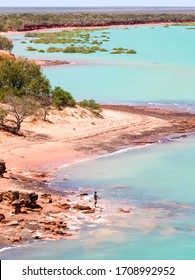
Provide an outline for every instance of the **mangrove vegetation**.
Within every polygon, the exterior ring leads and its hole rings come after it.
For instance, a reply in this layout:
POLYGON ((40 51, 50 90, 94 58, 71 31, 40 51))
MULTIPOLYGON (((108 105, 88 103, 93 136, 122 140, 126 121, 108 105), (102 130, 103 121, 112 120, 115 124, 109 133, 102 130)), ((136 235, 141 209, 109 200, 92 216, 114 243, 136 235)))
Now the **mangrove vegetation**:
MULTIPOLYGON (((49 53, 59 52, 66 53, 75 53, 88 54, 98 52, 109 52, 108 48, 102 47, 103 43, 109 42, 110 37, 108 36, 110 33, 109 31, 105 31, 105 29, 79 29, 75 30, 67 30, 52 32, 30 32, 25 35, 26 39, 28 39, 30 43, 35 44, 52 44, 53 46, 48 47, 45 51, 49 53), (54 46, 57 44, 58 46, 54 46)), ((131 49, 126 49, 121 47, 119 48, 115 48, 109 53, 114 54, 120 54, 124 53, 129 54, 136 54, 137 52, 131 49)), ((31 46, 27 47, 27 51, 35 51, 44 52, 44 50, 39 50, 36 48, 31 46)))
POLYGON ((49 28, 58 27, 78 27, 99 26, 122 25, 136 24, 155 23, 163 23, 171 22, 175 23, 190 22, 195 21, 195 15, 193 14, 135 14, 126 14, 104 13, 78 13, 75 17, 75 13, 63 14, 32 14, 0 14, 0 31, 31 31, 37 29, 49 28))

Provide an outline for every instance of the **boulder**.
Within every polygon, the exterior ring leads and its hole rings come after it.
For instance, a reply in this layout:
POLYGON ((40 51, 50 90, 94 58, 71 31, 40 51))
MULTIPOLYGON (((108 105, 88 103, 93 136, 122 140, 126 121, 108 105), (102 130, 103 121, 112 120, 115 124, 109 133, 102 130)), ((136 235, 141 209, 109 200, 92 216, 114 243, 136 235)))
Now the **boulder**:
POLYGON ((21 213, 21 203, 22 205, 21 200, 17 199, 19 200, 14 200, 16 201, 12 202, 12 206, 16 207, 15 208, 15 212, 13 213, 17 214, 21 213))
POLYGON ((91 207, 86 205, 76 204, 73 208, 77 210, 83 211, 84 210, 91 210, 92 208, 91 207))
POLYGON ((22 205, 26 207, 31 209, 42 208, 41 206, 37 204, 38 196, 38 194, 34 193, 28 193, 24 194, 21 194, 20 197, 22 205))
POLYGON ((12 243, 14 243, 18 242, 18 244, 21 240, 21 237, 19 236, 15 236, 17 237, 13 237, 8 240, 12 243))
POLYGON ((57 203, 57 205, 58 207, 64 209, 62 210, 67 210, 71 208, 71 206, 67 203, 57 203))
POLYGON ((14 201, 19 199, 19 191, 13 191, 12 194, 12 202, 14 202, 14 201))
POLYGON ((88 196, 88 193, 82 193, 80 194, 78 195, 80 196, 88 196))

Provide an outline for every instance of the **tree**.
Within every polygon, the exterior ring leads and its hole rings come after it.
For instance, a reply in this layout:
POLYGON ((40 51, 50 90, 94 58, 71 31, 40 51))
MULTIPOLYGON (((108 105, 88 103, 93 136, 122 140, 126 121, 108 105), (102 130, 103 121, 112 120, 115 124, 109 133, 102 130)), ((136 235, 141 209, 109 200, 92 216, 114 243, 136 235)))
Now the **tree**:
POLYGON ((0 59, 0 99, 2 100, 6 95, 11 93, 17 96, 32 96, 39 97, 44 95, 49 96, 51 91, 51 87, 49 81, 43 74, 39 65, 36 65, 35 63, 23 58, 17 60, 9 57, 1 56, 0 59))
POLYGON ((7 114, 9 118, 12 117, 10 118, 12 119, 7 119, 7 121, 13 124, 13 131, 11 131, 17 135, 20 130, 22 122, 26 119, 26 118, 35 114, 39 108, 39 107, 35 99, 29 96, 18 97, 13 95, 7 95, 5 99, 6 103, 9 105, 6 110, 7 114))
POLYGON ((45 121, 47 120, 47 117, 49 113, 50 108, 52 104, 52 98, 48 96, 44 96, 40 97, 38 101, 40 105, 42 113, 42 120, 45 121))
POLYGON ((55 87, 53 91, 52 90, 52 94, 54 101, 55 106, 59 109, 63 108, 61 107, 70 106, 75 106, 76 104, 76 102, 72 95, 68 92, 63 90, 61 87, 55 87))
POLYGON ((11 51, 13 48, 13 44, 8 38, 1 36, 0 37, 0 50, 3 50, 11 52, 11 51))

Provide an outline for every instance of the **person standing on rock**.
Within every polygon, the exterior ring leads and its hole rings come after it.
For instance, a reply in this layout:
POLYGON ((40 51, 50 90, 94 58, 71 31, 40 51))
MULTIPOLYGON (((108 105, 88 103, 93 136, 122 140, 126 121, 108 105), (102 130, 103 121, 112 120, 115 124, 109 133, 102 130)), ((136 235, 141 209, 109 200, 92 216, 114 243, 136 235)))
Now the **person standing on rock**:
POLYGON ((98 196, 96 191, 95 190, 94 197, 94 203, 95 209, 97 204, 97 199, 100 199, 98 196))

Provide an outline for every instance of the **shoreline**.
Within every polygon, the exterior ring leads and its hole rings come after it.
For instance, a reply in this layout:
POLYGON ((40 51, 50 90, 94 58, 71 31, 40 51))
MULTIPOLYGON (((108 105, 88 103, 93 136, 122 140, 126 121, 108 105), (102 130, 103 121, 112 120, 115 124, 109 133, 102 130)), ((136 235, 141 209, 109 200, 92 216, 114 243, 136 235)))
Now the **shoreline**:
MULTIPOLYGON (((36 32, 49 31, 64 30, 68 30, 87 29, 100 29, 119 28, 131 27, 150 26, 154 26, 169 25, 176 24, 176 22, 152 22, 150 23, 145 23, 127 24, 120 24, 103 26, 97 25, 99 26, 82 26, 76 27, 72 26, 62 27, 53 27, 36 29, 25 31, 14 31, 0 32, 0 36, 9 35, 25 34, 31 32, 36 32)), ((181 22, 184 23, 186 22, 181 22)))
MULTIPOLYGON (((103 109, 103 118, 97 119, 87 110, 79 112, 84 115, 78 120, 79 116, 75 114, 72 118, 73 111, 61 112, 62 116, 69 114, 69 119, 62 123, 59 116, 52 112, 52 118, 56 117, 57 125, 56 131, 59 127, 66 126, 65 133, 57 135, 58 138, 53 139, 54 135, 45 136, 51 126, 54 130, 53 124, 38 122, 34 124, 31 123, 31 131, 26 130, 29 126, 29 120, 26 124, 24 132, 26 136, 22 138, 4 133, 0 132, 0 140, 2 148, 2 158, 6 161, 8 172, 4 178, 0 179, 0 192, 7 193, 9 189, 13 191, 18 190, 22 194, 27 192, 36 192, 39 196, 38 203, 42 208, 41 212, 24 208, 23 212, 28 214, 20 214, 14 215, 9 211, 13 211, 13 207, 7 199, 0 204, 0 212, 6 216, 5 221, 0 223, 0 231, 2 237, 0 241, 0 248, 8 246, 16 246, 36 239, 45 240, 54 240, 64 238, 77 238, 80 225, 79 217, 84 217, 84 223, 93 219, 96 223, 109 202, 100 201, 104 208, 94 210, 92 197, 93 189, 88 190, 85 200, 80 192, 75 193, 71 190, 57 191, 50 188, 50 181, 55 177, 55 173, 65 166, 87 160, 121 153, 134 148, 143 148, 148 145, 168 141, 168 138, 171 134, 177 138, 182 137, 187 137, 189 133, 195 133, 195 114, 172 110, 138 106, 114 105, 102 105, 103 109), (15 237, 11 240, 7 239, 6 232, 11 230, 15 237), (27 224, 33 224, 24 235, 23 230, 27 224), (65 222, 62 218, 62 213, 67 217, 65 222), (52 230, 52 233, 48 228, 48 222, 52 230), (81 130, 81 124, 86 125, 81 130), (80 209, 74 208, 78 206, 80 209), (76 223, 76 231, 74 228, 76 223)), ((64 182, 68 179, 64 177, 64 182)))

